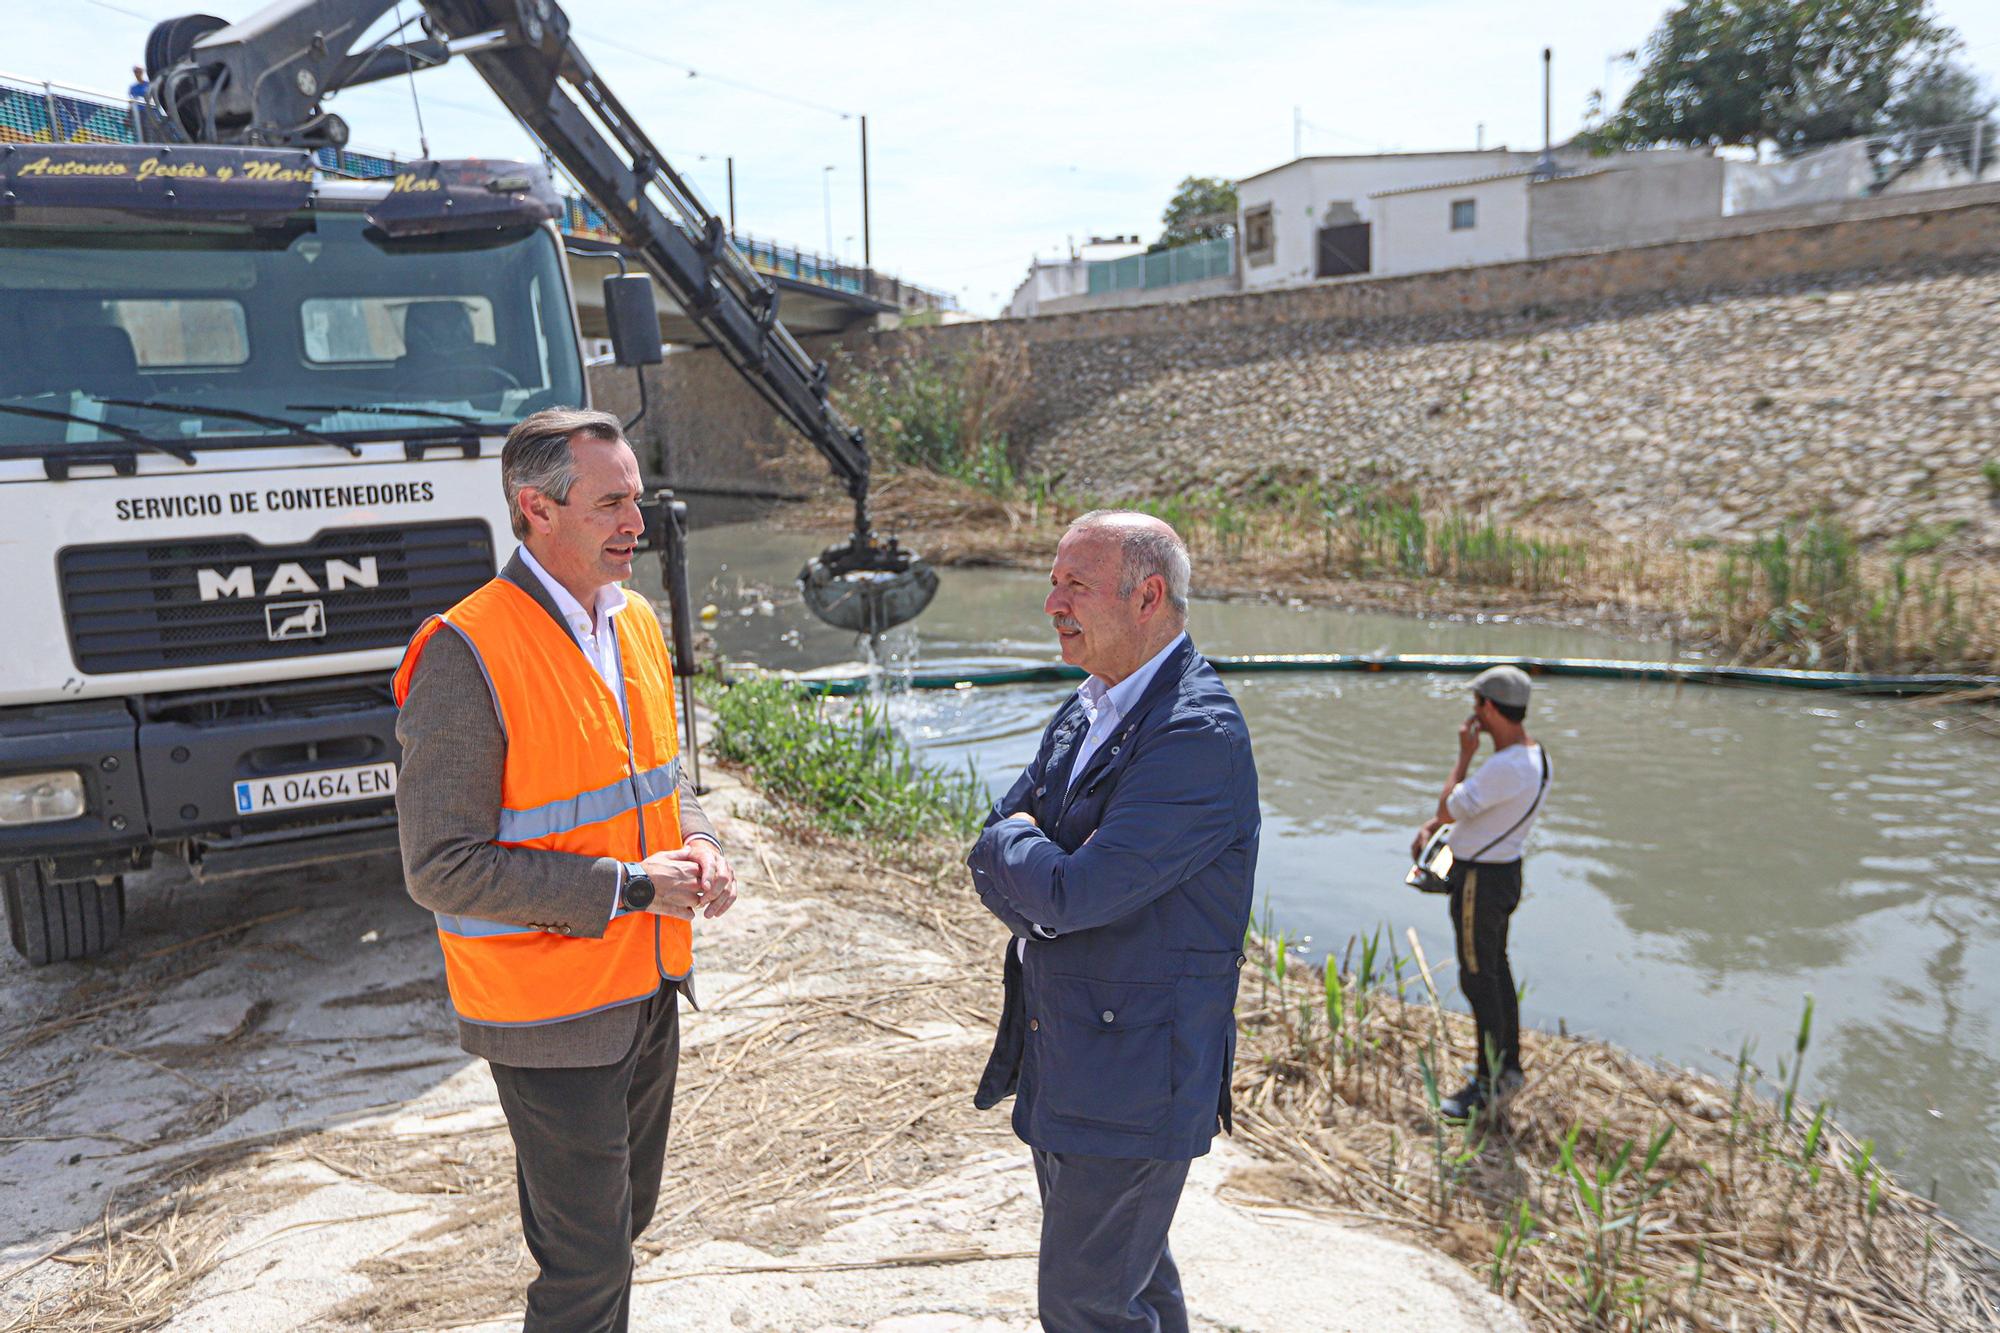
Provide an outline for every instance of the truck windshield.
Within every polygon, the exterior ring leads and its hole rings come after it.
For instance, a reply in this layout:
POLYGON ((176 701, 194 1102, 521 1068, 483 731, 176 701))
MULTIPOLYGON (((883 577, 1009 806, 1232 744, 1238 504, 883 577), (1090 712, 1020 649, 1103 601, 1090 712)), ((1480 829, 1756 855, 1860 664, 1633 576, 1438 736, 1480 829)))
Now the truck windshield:
POLYGON ((356 214, 321 212, 276 229, 194 233, 141 228, 65 229, 0 226, 0 407, 38 409, 0 412, 0 445, 104 445, 138 434, 172 442, 281 443, 289 422, 320 437, 437 429, 464 422, 503 428, 540 407, 583 402, 582 372, 558 246, 550 233, 530 226, 413 238, 388 238, 356 214))

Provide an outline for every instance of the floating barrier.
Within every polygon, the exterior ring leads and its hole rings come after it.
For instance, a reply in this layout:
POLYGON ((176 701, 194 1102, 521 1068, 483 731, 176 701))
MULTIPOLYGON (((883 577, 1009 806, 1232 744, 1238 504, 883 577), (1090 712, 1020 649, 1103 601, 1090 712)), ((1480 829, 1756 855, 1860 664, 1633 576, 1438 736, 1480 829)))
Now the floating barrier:
MULTIPOLYGON (((2000 676, 1944 673, 1879 675, 1863 673, 1667 662, 1647 662, 1595 659, 1427 654, 1379 655, 1317 654, 1209 656, 1219 674, 1350 673, 1475 673, 1499 665, 1515 665, 1531 675, 1675 684, 1756 686, 1831 691, 1855 695, 1913 696, 2000 688, 2000 676)), ((957 690, 1027 684, 1051 684, 1084 679, 1086 672, 1064 664, 1040 665, 915 674, 906 681, 910 690, 957 690)), ((870 676, 804 674, 800 683, 817 694, 843 696, 866 692, 870 676)))

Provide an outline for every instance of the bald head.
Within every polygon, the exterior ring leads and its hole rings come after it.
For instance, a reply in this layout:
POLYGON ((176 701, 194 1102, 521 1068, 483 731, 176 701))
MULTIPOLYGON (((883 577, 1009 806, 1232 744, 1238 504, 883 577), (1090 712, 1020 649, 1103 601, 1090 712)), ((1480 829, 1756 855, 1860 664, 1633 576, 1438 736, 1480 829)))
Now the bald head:
POLYGON ((1153 516, 1125 511, 1094 511, 1073 522, 1060 541, 1050 575, 1051 591, 1044 605, 1058 634, 1063 659, 1112 685, 1129 676, 1177 638, 1185 626, 1190 569, 1186 548, 1171 527, 1153 516))
POLYGON ((1192 566, 1185 544, 1171 526, 1155 516, 1135 511, 1093 510, 1073 520, 1064 537, 1081 532, 1100 532, 1117 543, 1121 554, 1120 596, 1130 596, 1146 578, 1157 575, 1163 580, 1168 604, 1180 621, 1186 620, 1192 566))

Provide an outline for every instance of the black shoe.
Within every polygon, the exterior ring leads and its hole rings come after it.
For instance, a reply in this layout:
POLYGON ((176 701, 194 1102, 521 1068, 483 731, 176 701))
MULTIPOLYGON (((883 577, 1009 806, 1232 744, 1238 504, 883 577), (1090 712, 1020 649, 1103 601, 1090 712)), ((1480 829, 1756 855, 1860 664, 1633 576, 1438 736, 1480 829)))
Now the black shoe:
POLYGON ((1467 1120, 1487 1104, 1487 1089, 1482 1081, 1475 1078, 1457 1092, 1440 1100, 1438 1110, 1443 1119, 1455 1121, 1467 1120))

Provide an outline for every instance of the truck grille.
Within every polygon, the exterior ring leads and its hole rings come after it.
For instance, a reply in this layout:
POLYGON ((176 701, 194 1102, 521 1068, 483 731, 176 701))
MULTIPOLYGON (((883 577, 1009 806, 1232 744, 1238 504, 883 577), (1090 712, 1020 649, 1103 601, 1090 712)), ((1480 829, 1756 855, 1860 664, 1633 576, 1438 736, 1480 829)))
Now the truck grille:
POLYGON ((73 659, 82 672, 93 675, 321 655, 402 646, 428 615, 444 610, 494 575, 493 537, 484 521, 333 530, 302 544, 266 547, 243 535, 191 541, 162 541, 65 548, 58 556, 59 576, 73 659))

